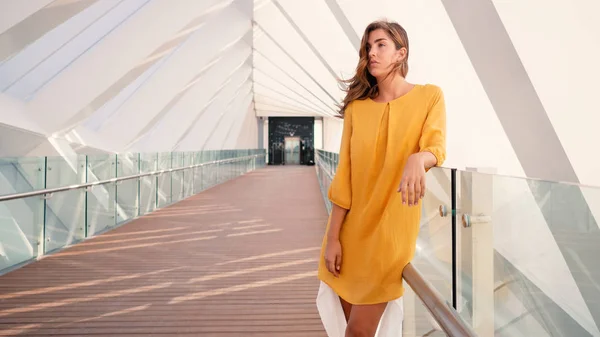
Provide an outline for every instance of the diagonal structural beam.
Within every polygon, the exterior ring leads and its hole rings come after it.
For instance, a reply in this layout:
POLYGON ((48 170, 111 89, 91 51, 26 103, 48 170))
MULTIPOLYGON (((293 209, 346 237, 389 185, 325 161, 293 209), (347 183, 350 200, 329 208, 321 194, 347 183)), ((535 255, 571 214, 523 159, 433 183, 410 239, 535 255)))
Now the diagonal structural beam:
POLYGON ((334 113, 338 112, 333 109, 324 101, 319 97, 311 90, 307 88, 288 72, 282 68, 273 61, 267 56, 263 54, 263 53, 256 49, 253 50, 256 52, 264 58, 271 64, 274 66, 283 73, 289 78, 308 92, 314 97, 326 106, 330 108, 334 113))
POLYGON ((196 75, 177 95, 173 97, 169 103, 145 126, 127 146, 130 147, 138 141, 148 132, 155 127, 160 120, 184 97, 187 92, 197 85, 204 74, 222 59, 224 54, 230 50, 234 46, 238 44, 243 39, 241 37, 225 45, 222 49, 220 49, 217 53, 196 75))
MULTIPOLYGON (((317 109, 322 109, 322 107, 320 107, 304 95, 291 88, 287 85, 283 83, 266 72, 256 67, 255 66, 255 71, 258 71, 272 80, 277 83, 284 87, 290 91, 303 98, 317 109)), ((326 107, 333 111, 334 115, 335 114, 335 110, 330 107, 326 105, 326 107)))
POLYGON ((194 119, 178 139, 173 146, 172 149, 176 149, 179 145, 187 136, 193 129, 197 123, 208 107, 212 105, 219 95, 224 88, 231 82, 233 77, 237 71, 243 67, 247 63, 251 56, 251 52, 250 55, 246 59, 233 69, 227 75, 227 80, 221 85, 217 89, 209 101, 202 107, 197 115, 194 119))
POLYGON ((350 22, 343 12, 337 0, 325 0, 325 2, 328 6, 336 19, 339 25, 342 29, 352 45, 358 53, 360 48, 360 39, 358 35, 352 26, 350 22))
MULTIPOLYGON (((310 111, 300 110, 294 109, 289 106, 285 106, 267 103, 260 100, 255 100, 255 103, 258 104, 271 107, 271 108, 276 109, 287 110, 284 112, 293 112, 299 114, 304 114, 302 115, 313 113, 310 111)), ((271 97, 268 98, 283 104, 285 104, 285 102, 281 102, 281 101, 271 97)), ((267 111, 267 109, 261 108, 257 108, 257 110, 260 110, 267 111)))
POLYGON ((326 90, 302 65, 282 46, 257 22, 253 20, 253 22, 279 49, 289 57, 289 59, 293 61, 307 76, 326 94, 331 98, 333 102, 337 104, 338 102, 331 93, 326 90))
POLYGON ((149 55, 144 61, 124 75, 107 88, 85 107, 78 112, 62 125, 57 134, 65 134, 76 128, 79 124, 92 115, 107 102, 111 100, 152 66, 159 62, 169 55, 175 52, 177 48, 188 40, 194 33, 205 25, 207 20, 211 19, 222 12, 231 2, 231 0, 224 3, 220 3, 205 10, 197 17, 193 19, 180 31, 149 55))
MULTIPOLYGON (((244 93, 243 97, 247 97, 252 92, 251 87, 246 92, 242 92, 241 89, 248 84, 248 80, 250 77, 251 71, 240 85, 236 89, 236 91, 232 98, 224 109, 211 131, 209 135, 202 146, 200 151, 204 151, 207 145, 215 134, 222 122, 225 116, 233 112, 230 108, 233 104, 240 96, 240 94, 244 93)), ((231 123, 232 126, 235 123, 231 123)), ((246 113, 246 111, 243 112, 246 113)))
POLYGON ((315 112, 311 110, 304 110, 297 106, 291 104, 280 99, 268 95, 264 95, 260 93, 256 93, 259 99, 257 101, 255 98, 255 103, 264 105, 268 105, 274 108, 279 108, 294 111, 305 114, 312 114, 315 112), (269 103, 270 102, 263 101, 263 99, 267 99, 281 104, 283 105, 277 105, 269 103))
POLYGON ((575 172, 528 75, 492 1, 470 0, 441 0, 448 14, 498 117, 527 176, 550 180, 579 182, 575 172))
POLYGON ((273 3, 279 10, 285 18, 308 46, 316 57, 317 57, 334 78, 338 83, 340 79, 337 75, 333 69, 329 64, 323 57, 312 43, 300 28, 296 24, 291 17, 279 3, 278 0, 272 0, 273 3))
MULTIPOLYGON (((221 143, 221 148, 224 148, 226 143, 228 141, 232 131, 233 131, 234 127, 236 127, 238 123, 244 123, 244 118, 241 118, 240 120, 230 124, 230 125, 228 128, 226 135, 222 144, 221 143)), ((253 95, 251 91, 250 93, 246 98, 246 100, 250 101, 250 104, 252 101, 251 96, 253 95)))
POLYGON ((255 84, 261 86, 266 89, 276 93, 299 104, 309 109, 309 111, 313 111, 318 112, 324 116, 330 117, 331 115, 326 112, 322 110, 315 110, 314 107, 311 107, 302 102, 279 91, 265 84, 255 80, 255 84))

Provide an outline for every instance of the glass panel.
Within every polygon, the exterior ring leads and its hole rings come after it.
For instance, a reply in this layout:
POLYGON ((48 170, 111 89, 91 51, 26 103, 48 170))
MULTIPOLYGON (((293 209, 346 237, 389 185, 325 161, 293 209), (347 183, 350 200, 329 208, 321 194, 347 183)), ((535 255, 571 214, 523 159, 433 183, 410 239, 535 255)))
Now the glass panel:
POLYGON ((25 157, 23 158, 0 158, 0 195, 5 195, 17 193, 27 192, 35 190, 43 189, 45 185, 44 176, 45 157, 25 157))
MULTIPOLYGON (((138 215, 138 205, 139 183, 139 179, 132 179, 119 182, 116 187, 117 204, 116 209, 117 223, 119 224, 130 220, 134 218, 138 215)), ((117 177, 122 177, 131 176, 139 174, 140 167, 139 156, 138 154, 123 154, 117 156, 117 177)))
POLYGON ((431 337, 441 337, 446 336, 428 310, 419 298, 406 282, 404 282, 405 292, 403 297, 404 313, 404 319, 402 328, 402 337, 420 337, 424 336, 431 337))
MULTIPOLYGON (((194 184, 195 180, 194 173, 195 169, 187 169, 183 174, 183 198, 191 197, 194 193, 194 184)), ((188 167, 194 165, 194 153, 187 153, 184 155, 183 166, 188 167)))
POLYGON ((329 157, 329 153, 322 150, 317 150, 317 176, 319 181, 321 193, 327 209, 327 213, 331 212, 332 205, 327 196, 328 191, 333 177, 333 172, 331 172, 329 163, 328 159, 329 157))
MULTIPOLYGON (((184 197, 184 182, 185 174, 184 170, 181 170, 172 172, 172 183, 171 181, 172 186, 171 188, 172 202, 176 202, 182 200, 184 197)), ((184 153, 172 153, 172 168, 179 168, 184 167, 184 153)))
POLYGON ((461 289, 468 301, 468 312, 463 312, 463 317, 471 323, 479 334, 494 332, 496 336, 581 336, 600 335, 596 323, 600 318, 599 290, 600 274, 597 261, 600 251, 600 230, 596 219, 600 214, 600 189, 596 188, 470 172, 461 172, 462 189, 461 210, 464 214, 464 226, 460 231, 460 248, 463 256, 461 270, 466 281, 461 289))
POLYGON ((449 303, 452 303, 452 226, 451 193, 451 170, 444 168, 433 168, 426 173, 426 192, 422 202, 422 211, 419 236, 417 240, 415 256, 412 263, 449 303))
POLYGON ((218 164, 210 164, 209 162, 209 164, 205 166, 205 171, 207 174, 205 175, 206 179, 205 185, 207 189, 208 188, 212 187, 217 183, 217 179, 218 177, 217 172, 218 164))
MULTIPOLYGON (((114 226, 115 224, 115 207, 114 203, 115 197, 115 184, 105 184, 92 187, 87 193, 87 236, 92 236, 114 226)), ((95 182, 110 179, 115 177, 115 155, 104 154, 106 155, 100 155, 88 156, 87 161, 87 182, 95 182)))
MULTIPOLYGON (((46 208, 45 251, 50 252, 67 245, 77 242, 85 237, 85 208, 85 204, 86 194, 85 189, 79 189, 54 194, 46 200, 46 208)), ((67 156, 63 157, 50 157, 47 159, 46 176, 46 187, 51 188, 82 184, 86 179, 86 160, 85 156, 67 156)))
POLYGON ((43 246, 44 234, 43 230, 44 214, 44 199, 40 197, 31 197, 27 198, 0 202, 0 275, 19 264, 30 260, 38 256, 43 254, 43 246))
POLYGON ((225 181, 231 180, 234 177, 233 170, 235 162, 231 161, 228 161, 225 166, 225 181))
POLYGON ((194 170, 194 181, 193 185, 194 189, 194 194, 196 194, 202 191, 204 187, 203 185, 202 176, 203 168, 201 167, 196 167, 194 170))
MULTIPOLYGON (((168 205, 172 203, 172 174, 169 172, 167 172, 162 174, 158 175, 158 191, 157 195, 158 205, 158 209, 168 205)), ((171 168, 172 162, 172 153, 158 153, 158 170, 167 170, 171 168)))
MULTIPOLYGON (((34 258, 43 253, 43 227, 44 199, 40 197, 33 197, 29 198, 13 200, 0 203, 0 273, 11 267, 34 258)), ((35 190, 43 189, 45 185, 45 157, 28 157, 26 158, 0 158, 0 195, 5 195, 28 192, 35 190)))
POLYGON ((212 165, 207 165, 205 164, 201 169, 201 177, 200 175, 202 190, 206 190, 207 189, 212 185, 208 184, 210 183, 211 170, 210 166, 212 165))
MULTIPOLYGON (((148 214, 156 209, 157 186, 158 178, 157 176, 147 176, 140 178, 140 215, 148 214)), ((157 170, 157 153, 142 153, 140 156, 140 173, 149 173, 157 170)))

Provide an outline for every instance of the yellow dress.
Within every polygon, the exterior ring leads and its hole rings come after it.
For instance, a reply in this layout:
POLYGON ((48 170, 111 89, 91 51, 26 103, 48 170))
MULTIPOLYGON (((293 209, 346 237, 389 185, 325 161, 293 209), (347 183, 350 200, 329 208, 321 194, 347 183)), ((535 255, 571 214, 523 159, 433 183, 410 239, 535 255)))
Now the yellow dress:
POLYGON ((340 231, 340 240, 342 247, 342 262, 339 278, 335 278, 327 269, 324 260, 327 235, 323 240, 318 271, 318 278, 331 287, 336 294, 351 304, 360 305, 388 302, 400 298, 404 292, 402 277, 403 268, 413 259, 420 224, 421 204, 412 207, 402 204, 401 195, 397 190, 402 177, 405 164, 410 155, 422 151, 430 151, 437 159, 437 166, 441 165, 445 159, 446 114, 444 97, 441 89, 434 85, 416 85, 406 94, 387 103, 379 103, 370 99, 351 101, 345 112, 338 167, 328 192, 330 202, 348 210, 340 231))

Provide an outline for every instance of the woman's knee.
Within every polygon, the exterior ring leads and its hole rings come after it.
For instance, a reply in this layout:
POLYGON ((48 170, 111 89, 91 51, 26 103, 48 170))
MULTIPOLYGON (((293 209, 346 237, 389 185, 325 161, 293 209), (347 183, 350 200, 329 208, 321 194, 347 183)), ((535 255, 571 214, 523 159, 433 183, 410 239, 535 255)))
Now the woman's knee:
POLYGON ((374 337, 383 313, 386 307, 387 303, 382 303, 374 305, 362 305, 352 306, 350 317, 346 330, 346 337, 374 337))

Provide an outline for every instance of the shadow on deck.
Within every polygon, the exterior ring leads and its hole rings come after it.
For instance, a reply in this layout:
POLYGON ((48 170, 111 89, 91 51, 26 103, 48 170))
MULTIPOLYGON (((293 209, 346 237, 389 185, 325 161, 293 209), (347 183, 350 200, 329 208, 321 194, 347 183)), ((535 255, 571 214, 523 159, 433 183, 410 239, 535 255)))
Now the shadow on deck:
POLYGON ((143 335, 262 336, 325 336, 315 305, 318 282, 316 277, 317 261, 327 215, 313 167, 268 167, 222 184, 173 205, 137 219, 119 228, 76 245, 0 277, 0 335, 107 335, 114 336, 143 335))

